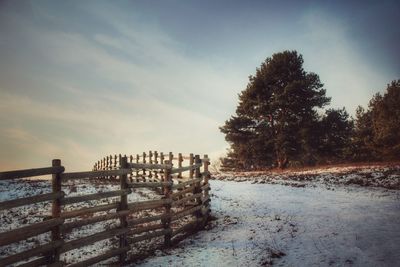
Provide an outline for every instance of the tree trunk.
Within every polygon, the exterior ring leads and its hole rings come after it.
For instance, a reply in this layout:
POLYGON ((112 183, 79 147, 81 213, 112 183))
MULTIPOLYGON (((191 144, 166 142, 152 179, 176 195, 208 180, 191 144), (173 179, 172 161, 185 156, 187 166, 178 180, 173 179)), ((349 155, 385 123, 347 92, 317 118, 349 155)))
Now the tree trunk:
POLYGON ((278 168, 282 169, 286 168, 288 164, 288 160, 286 156, 287 155, 278 155, 277 158, 277 162, 278 168))

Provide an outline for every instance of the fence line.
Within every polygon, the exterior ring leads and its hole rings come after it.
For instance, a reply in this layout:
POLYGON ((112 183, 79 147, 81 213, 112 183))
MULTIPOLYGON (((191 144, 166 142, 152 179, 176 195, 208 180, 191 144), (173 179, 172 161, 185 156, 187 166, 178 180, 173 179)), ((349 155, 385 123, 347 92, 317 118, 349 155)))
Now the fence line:
POLYGON ((48 201, 52 202, 51 217, 44 221, 13 230, 0 233, 0 247, 48 232, 51 232, 51 240, 47 243, 19 253, 5 257, 0 259, 0 266, 6 266, 23 261, 31 260, 22 264, 29 266, 39 266, 44 264, 54 266, 65 266, 66 264, 60 260, 60 256, 68 251, 92 244, 96 242, 118 236, 118 246, 111 248, 103 254, 67 266, 88 266, 111 258, 118 257, 118 264, 123 265, 130 261, 128 254, 137 242, 164 236, 163 246, 169 246, 180 241, 184 236, 204 227, 210 215, 210 202, 209 193, 210 187, 208 181, 210 174, 208 170, 209 160, 206 154, 201 160, 199 155, 186 157, 179 153, 176 159, 168 152, 166 160, 164 153, 150 151, 148 154, 124 156, 118 155, 109 155, 96 162, 92 172, 74 172, 66 173, 61 161, 57 159, 52 161, 52 167, 4 172, 0 172, 0 180, 13 179, 43 175, 52 175, 52 192, 44 194, 0 202, 0 210, 4 210, 34 203, 48 201), (119 180, 119 190, 69 197, 62 190, 67 181, 86 178, 119 180), (73 229, 112 219, 119 219, 119 226, 72 240, 67 240, 64 235, 73 229), (127 197, 137 188, 144 188, 157 189, 162 195, 161 199, 143 201, 129 202, 127 197), (111 197, 119 197, 119 202, 99 205, 69 210, 63 209, 67 205, 94 200, 102 199, 111 197), (134 218, 131 215, 144 210, 162 211, 162 213, 150 216, 134 218), (186 180, 181 174, 185 172, 190 172, 186 180), (178 168, 173 168, 173 159, 177 161, 178 168), (194 217, 190 221, 181 219, 188 216, 194 217), (188 159, 189 165, 183 166, 184 159, 188 159), (106 214, 95 215, 99 212, 107 212, 106 214), (72 222, 68 219, 77 219, 72 222), (174 183, 174 179, 179 182, 174 183))

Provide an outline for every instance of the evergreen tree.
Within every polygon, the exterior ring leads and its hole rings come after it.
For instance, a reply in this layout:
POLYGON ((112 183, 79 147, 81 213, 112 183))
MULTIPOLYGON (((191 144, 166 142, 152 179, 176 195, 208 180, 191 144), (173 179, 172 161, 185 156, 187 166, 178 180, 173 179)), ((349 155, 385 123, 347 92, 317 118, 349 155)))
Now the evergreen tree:
POLYGON ((358 106, 356 113, 355 126, 353 134, 352 142, 353 156, 353 160, 360 161, 367 161, 376 159, 376 155, 374 149, 373 140, 372 119, 370 110, 365 111, 364 107, 358 106))
POLYGON ((400 80, 397 80, 388 85, 385 94, 382 96, 378 93, 374 98, 371 105, 372 128, 373 132, 375 149, 382 158, 383 159, 400 159, 400 80))
POLYGON ((383 96, 379 93, 375 94, 369 103, 368 110, 365 111, 362 107, 358 107, 356 113, 355 129, 353 137, 353 145, 355 148, 354 158, 357 160, 391 160, 400 158, 400 80, 393 81, 387 86, 387 90, 383 96))
POLYGON ((239 167, 246 168, 258 168, 268 166, 275 163, 278 167, 285 168, 290 160, 304 160, 304 154, 313 154, 313 124, 319 120, 315 108, 321 108, 331 101, 325 96, 326 92, 317 74, 305 72, 303 68, 303 58, 295 51, 286 51, 274 54, 271 58, 267 58, 256 71, 255 75, 249 77, 249 82, 245 90, 239 94, 239 104, 236 110, 236 114, 226 121, 224 126, 220 128, 225 135, 226 140, 230 143, 232 151, 229 159, 239 167))
POLYGON ((325 114, 322 118, 320 123, 321 127, 321 135, 319 140, 320 144, 320 157, 325 161, 331 162, 336 161, 341 161, 349 158, 352 153, 350 145, 351 143, 351 137, 353 130, 353 121, 349 119, 349 115, 344 108, 340 109, 330 109, 326 110, 325 114))

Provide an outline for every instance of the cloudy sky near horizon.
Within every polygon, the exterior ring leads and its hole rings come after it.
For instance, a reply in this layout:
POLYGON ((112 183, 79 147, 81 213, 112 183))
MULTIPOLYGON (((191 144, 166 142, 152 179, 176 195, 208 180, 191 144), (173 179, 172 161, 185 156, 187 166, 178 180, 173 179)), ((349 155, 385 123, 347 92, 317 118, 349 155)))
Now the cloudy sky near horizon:
POLYGON ((227 145, 218 129, 234 112, 237 104, 237 94, 245 88, 249 77, 266 57, 284 50, 296 50, 303 55, 306 70, 316 72, 324 83, 328 96, 332 97, 331 107, 344 107, 353 115, 357 105, 366 106, 373 94, 384 90, 389 81, 400 78, 399 25, 400 4, 395 1, 347 1, 331 3, 325 1, 167 1, 0 1, 0 170, 47 166, 53 158, 61 158, 68 170, 89 170, 94 162, 105 155, 117 153, 128 154, 151 150, 207 154, 215 157, 223 153, 227 145))

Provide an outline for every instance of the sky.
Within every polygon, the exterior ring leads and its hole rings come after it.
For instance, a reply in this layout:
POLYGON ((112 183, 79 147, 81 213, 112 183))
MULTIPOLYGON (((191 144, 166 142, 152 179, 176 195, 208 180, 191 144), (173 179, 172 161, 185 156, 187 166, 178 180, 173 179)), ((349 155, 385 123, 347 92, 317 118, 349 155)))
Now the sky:
POLYGON ((88 171, 98 159, 110 154, 134 154, 152 150, 201 154, 207 154, 213 159, 222 155, 228 146, 218 128, 235 112, 239 93, 246 88, 248 78, 266 58, 285 50, 296 50, 303 55, 305 70, 318 73, 334 108, 344 107, 353 116, 358 105, 366 106, 375 92, 383 92, 390 81, 400 78, 400 20, 400 3, 395 1, 121 1, 39 1, 0 1, 0 171, 49 166, 53 158, 60 158, 67 171, 88 171))

